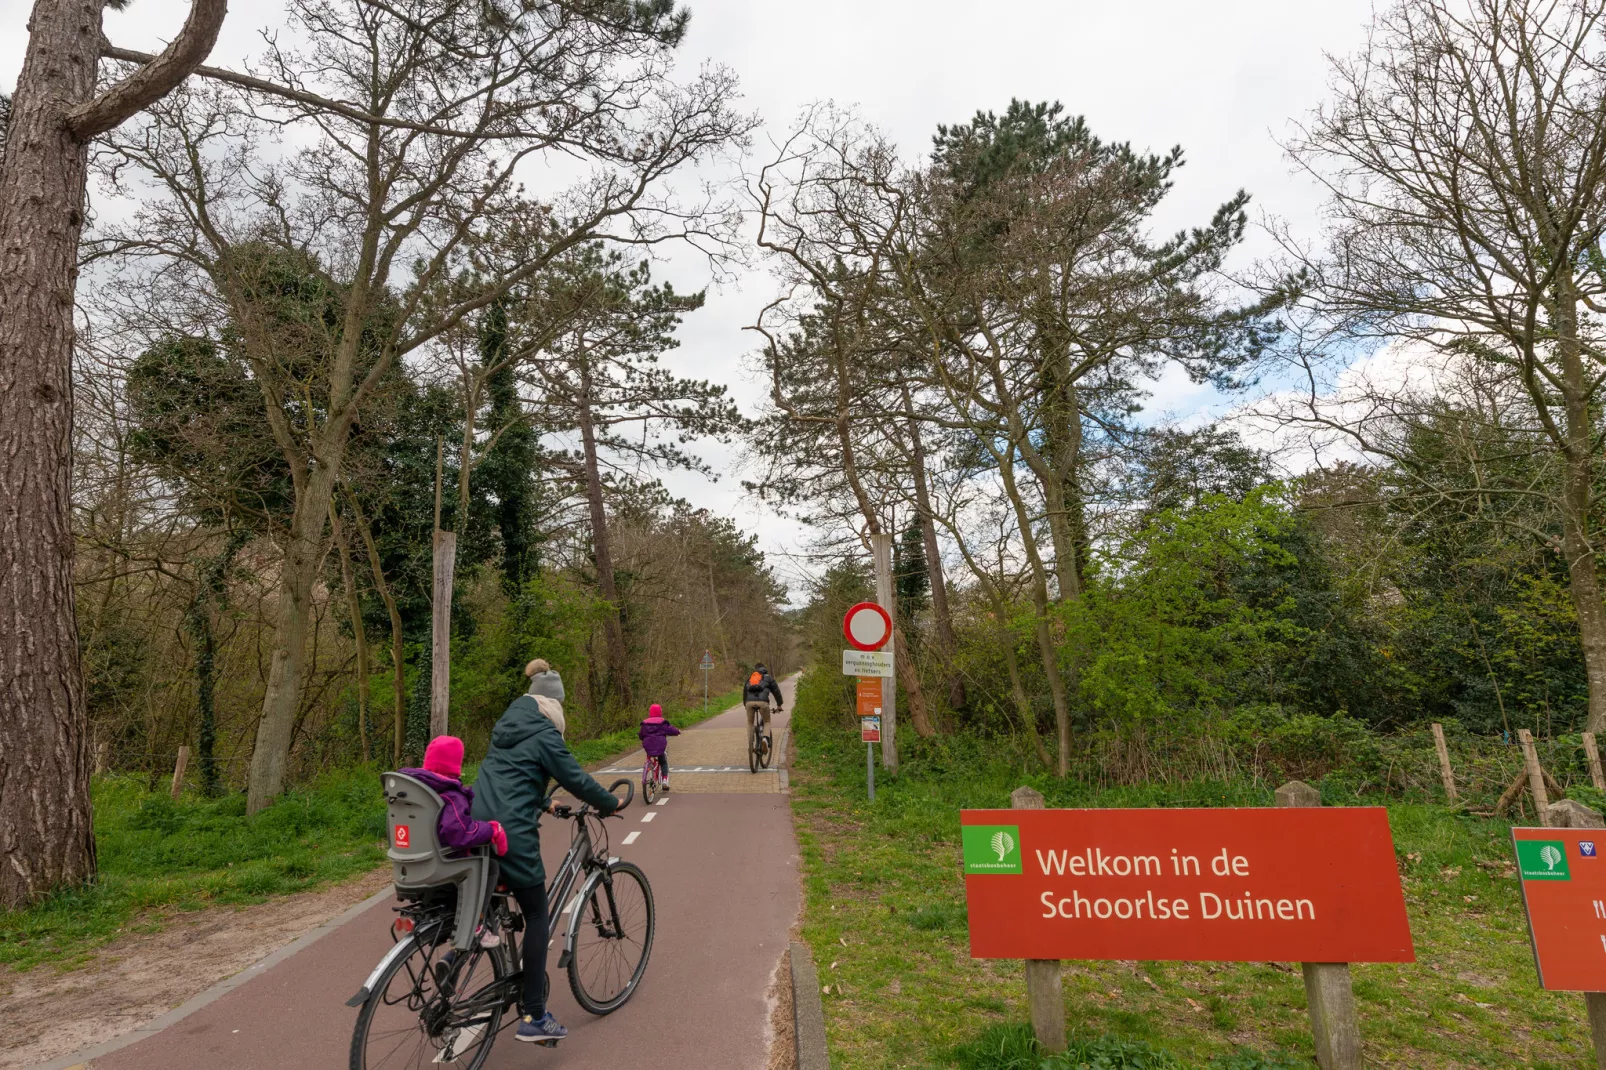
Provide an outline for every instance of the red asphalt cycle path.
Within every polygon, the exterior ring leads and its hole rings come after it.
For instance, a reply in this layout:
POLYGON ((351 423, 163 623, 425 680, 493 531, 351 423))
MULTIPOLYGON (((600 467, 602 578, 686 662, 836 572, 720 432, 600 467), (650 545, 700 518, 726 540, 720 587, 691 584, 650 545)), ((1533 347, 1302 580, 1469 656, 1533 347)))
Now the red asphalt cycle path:
MULTIPOLYGON (((620 820, 607 822, 611 853, 641 865, 653 886, 658 928, 648 969, 633 999, 611 1015, 596 1018, 575 1005, 564 973, 550 963, 552 1012, 571 1032, 555 1050, 516 1042, 509 1028, 498 1039, 488 1068, 591 1068, 627 1059, 665 1070, 704 1068, 759 1070, 765 1063, 770 1010, 766 995, 800 907, 799 859, 786 794, 672 794, 663 806, 643 807, 639 798, 620 820), (627 847, 621 841, 635 830, 642 834, 627 847)), ((121 1050, 93 1059, 93 1070, 248 1070, 346 1066, 356 1011, 343 1005, 390 946, 391 900, 385 899, 284 961, 164 1030, 121 1050)), ((545 819, 543 851, 549 871, 555 870, 568 845, 567 823, 545 819)), ((730 728, 744 724, 738 707, 705 722, 707 728, 730 728)), ((774 729, 783 739, 787 714, 780 714, 774 729)), ((791 706, 793 683, 786 681, 787 705, 791 706)), ((607 783, 621 774, 597 774, 607 783)))

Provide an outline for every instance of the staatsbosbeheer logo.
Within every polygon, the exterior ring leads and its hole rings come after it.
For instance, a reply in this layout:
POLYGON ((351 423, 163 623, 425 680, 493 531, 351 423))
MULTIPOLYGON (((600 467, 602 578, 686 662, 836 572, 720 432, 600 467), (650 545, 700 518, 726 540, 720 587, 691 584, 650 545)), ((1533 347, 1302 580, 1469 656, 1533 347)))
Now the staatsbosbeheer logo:
POLYGON ((1518 840, 1516 846, 1521 879, 1529 881, 1536 880, 1549 880, 1566 881, 1571 879, 1564 841, 1518 840))
POLYGON ((971 825, 962 827, 962 846, 965 875, 1019 874, 1023 873, 1019 828, 1014 825, 971 825))

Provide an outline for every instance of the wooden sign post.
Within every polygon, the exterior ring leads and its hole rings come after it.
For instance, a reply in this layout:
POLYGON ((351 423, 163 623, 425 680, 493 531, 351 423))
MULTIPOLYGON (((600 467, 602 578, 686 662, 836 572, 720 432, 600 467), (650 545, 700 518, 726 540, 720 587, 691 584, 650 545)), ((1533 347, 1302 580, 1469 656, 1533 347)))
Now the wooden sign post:
MULTIPOLYGON (((1030 1017, 1035 1037, 1042 1048, 1051 1053, 1063 1052, 1067 1047, 1061 966, 1060 959, 1025 959, 1024 964, 1030 1017)), ((1011 804, 1014 809, 1042 810, 1045 804, 1043 794, 1029 787, 1023 786, 1011 793, 1011 804)))
MULTIPOLYGON (((1318 1064, 1323 1070, 1358 1070, 1362 1065, 1362 1048, 1348 962, 1303 962, 1302 969, 1318 1064)), ((1318 807, 1322 805, 1319 791, 1300 781, 1290 781, 1274 792, 1278 805, 1286 807, 1318 807)), ((1440 729, 1436 734, 1447 771, 1449 766, 1440 729)), ((1454 800, 1452 779, 1447 786, 1454 800)))
POLYGON ((1441 777, 1448 800, 1452 803, 1458 802, 1458 793, 1450 760, 1445 736, 1442 724, 1434 722, 1431 726, 1440 767, 1441 777))

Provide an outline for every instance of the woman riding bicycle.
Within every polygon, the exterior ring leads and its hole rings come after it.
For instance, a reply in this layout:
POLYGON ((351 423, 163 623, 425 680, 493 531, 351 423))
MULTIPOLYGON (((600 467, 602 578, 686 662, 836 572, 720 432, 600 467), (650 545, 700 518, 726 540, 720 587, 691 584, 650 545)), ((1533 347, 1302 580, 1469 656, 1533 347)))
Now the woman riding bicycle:
POLYGON ((508 851, 500 859, 501 875, 525 917, 522 1020, 515 1038, 522 1041, 553 1043, 567 1035, 545 1006, 548 911, 545 888, 546 877, 540 851, 539 818, 551 779, 604 815, 613 812, 620 801, 583 770, 565 743, 564 691, 560 674, 539 658, 525 668, 531 682, 528 693, 515 699, 493 728, 490 749, 479 771, 472 813, 477 820, 498 820, 506 832, 508 851))

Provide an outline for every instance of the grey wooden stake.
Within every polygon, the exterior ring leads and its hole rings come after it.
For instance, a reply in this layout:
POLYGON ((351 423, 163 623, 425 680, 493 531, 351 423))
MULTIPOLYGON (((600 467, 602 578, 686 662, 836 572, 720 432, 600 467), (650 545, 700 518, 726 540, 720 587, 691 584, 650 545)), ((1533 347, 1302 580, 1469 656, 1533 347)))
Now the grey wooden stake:
POLYGON ((171 787, 171 797, 176 799, 180 795, 191 749, 187 746, 179 746, 171 787))
MULTIPOLYGON (((893 658, 894 666, 883 679, 882 714, 882 764, 890 772, 896 774, 898 767, 898 751, 896 741, 896 684, 895 637, 890 637, 882 650, 893 658)), ((870 535, 874 566, 877 602, 888 614, 891 619, 896 620, 896 601, 892 578, 893 536, 882 533, 870 535)))
POLYGON ((1597 744, 1596 734, 1592 732, 1583 732, 1582 737, 1593 785, 1597 790, 1606 791, 1606 777, 1603 773, 1602 764, 1597 744))
POLYGON ((1518 735, 1529 783, 1529 789, 1534 801, 1540 825, 1548 827, 1549 821, 1548 814, 1549 802, 1542 769, 1540 765, 1531 733, 1526 729, 1518 729, 1518 735))
MULTIPOLYGON (((1057 1053, 1066 1050, 1065 1014, 1060 961, 1027 959, 1024 964, 1030 1017, 1035 1038, 1046 1052, 1057 1053)), ((1013 809, 1044 809, 1045 803, 1043 794, 1023 785, 1010 794, 1013 809)))
MULTIPOLYGON (((1349 963, 1302 963, 1302 969, 1318 1065, 1324 1070, 1359 1070, 1363 1067, 1362 1046, 1350 972, 1349 963)), ((1289 782, 1275 791, 1278 806, 1309 807, 1322 805, 1319 792, 1309 785, 1297 780, 1289 782)))
POLYGON ((107 772, 109 744, 105 742, 102 742, 97 745, 96 751, 95 770, 95 775, 103 775, 107 772))
POLYGON ((1440 769, 1442 781, 1448 800, 1452 803, 1458 802, 1458 794, 1442 724, 1433 722, 1432 728, 1440 769))

